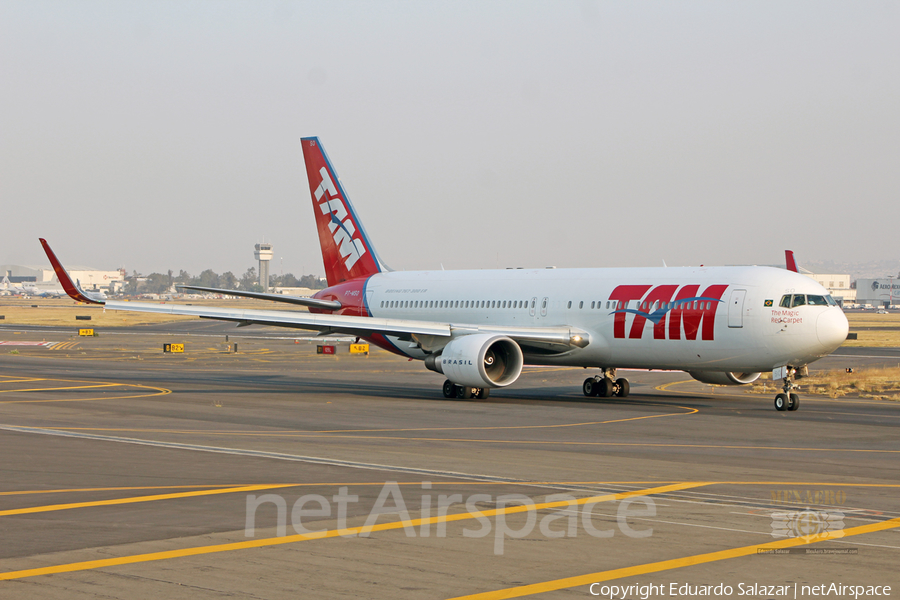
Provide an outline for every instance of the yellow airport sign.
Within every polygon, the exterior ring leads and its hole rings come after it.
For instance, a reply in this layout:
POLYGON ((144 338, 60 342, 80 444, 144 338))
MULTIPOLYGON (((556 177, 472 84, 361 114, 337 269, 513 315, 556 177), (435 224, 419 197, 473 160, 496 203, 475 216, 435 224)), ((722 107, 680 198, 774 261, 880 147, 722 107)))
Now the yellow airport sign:
POLYGON ((350 344, 350 354, 369 354, 369 344, 350 344))
POLYGON ((164 345, 164 349, 163 347, 165 353, 184 353, 184 343, 169 343, 164 345))
POLYGON ((93 336, 94 334, 94 330, 92 329, 79 329, 79 336, 93 336))

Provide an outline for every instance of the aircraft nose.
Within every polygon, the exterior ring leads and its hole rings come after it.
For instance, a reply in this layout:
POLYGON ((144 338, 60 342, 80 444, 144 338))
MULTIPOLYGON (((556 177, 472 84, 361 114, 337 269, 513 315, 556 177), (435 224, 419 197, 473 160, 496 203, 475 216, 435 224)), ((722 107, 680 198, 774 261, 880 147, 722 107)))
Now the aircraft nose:
POLYGON ((849 329, 849 325, 845 315, 840 309, 832 309, 826 311, 819 315, 816 326, 817 334, 819 342, 831 352, 836 349, 846 340, 849 329))

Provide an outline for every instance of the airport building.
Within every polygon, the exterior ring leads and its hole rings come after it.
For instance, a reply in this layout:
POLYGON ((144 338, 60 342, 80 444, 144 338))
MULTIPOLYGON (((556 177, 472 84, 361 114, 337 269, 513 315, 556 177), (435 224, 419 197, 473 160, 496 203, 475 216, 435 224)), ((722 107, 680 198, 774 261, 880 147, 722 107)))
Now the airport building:
POLYGON ((886 277, 879 279, 859 279, 857 282, 857 296, 856 302, 863 305, 867 304, 881 308, 900 304, 900 278, 894 277, 886 277))
POLYGON ((849 274, 817 274, 801 267, 800 272, 816 281, 828 290, 830 295, 833 297, 842 305, 852 304, 857 302, 857 290, 850 287, 851 277, 849 274))
MULTIPOLYGON (((52 268, 40 266, 12 265, 0 265, 0 280, 4 274, 12 284, 22 284, 33 286, 39 290, 46 290, 62 288, 52 268)), ((77 266, 66 267, 72 279, 80 282, 82 288, 86 290, 95 290, 114 291, 125 284, 125 269, 113 270, 100 270, 89 267, 77 266)))

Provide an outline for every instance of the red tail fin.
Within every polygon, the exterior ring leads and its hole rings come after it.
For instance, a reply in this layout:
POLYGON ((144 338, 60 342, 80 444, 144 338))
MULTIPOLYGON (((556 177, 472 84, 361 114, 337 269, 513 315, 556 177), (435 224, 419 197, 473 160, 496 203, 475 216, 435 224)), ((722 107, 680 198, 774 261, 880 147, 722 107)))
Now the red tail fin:
POLYGON ((382 271, 378 258, 324 150, 316 137, 301 139, 306 167, 328 285, 333 286, 346 280, 367 277, 382 271))
POLYGON ((785 250, 786 266, 787 270, 795 272, 799 272, 794 256, 793 251, 789 250, 785 250))

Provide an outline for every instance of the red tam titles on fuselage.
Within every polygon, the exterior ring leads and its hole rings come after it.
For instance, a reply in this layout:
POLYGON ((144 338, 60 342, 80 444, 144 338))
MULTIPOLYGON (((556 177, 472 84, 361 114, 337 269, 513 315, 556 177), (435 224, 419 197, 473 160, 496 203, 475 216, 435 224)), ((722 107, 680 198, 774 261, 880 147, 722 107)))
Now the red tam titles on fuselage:
POLYGON ((701 340, 715 340, 715 320, 718 307, 722 302, 721 298, 729 285, 709 285, 703 293, 698 295, 699 285, 689 285, 681 286, 668 284, 654 287, 650 285, 622 285, 615 287, 609 299, 615 303, 614 338, 625 338, 626 314, 635 314, 628 338, 633 339, 642 339, 645 324, 649 319, 653 324, 653 339, 682 340, 682 323, 685 340, 695 340, 702 322, 701 340), (628 308, 633 301, 637 302, 636 308, 628 308))

